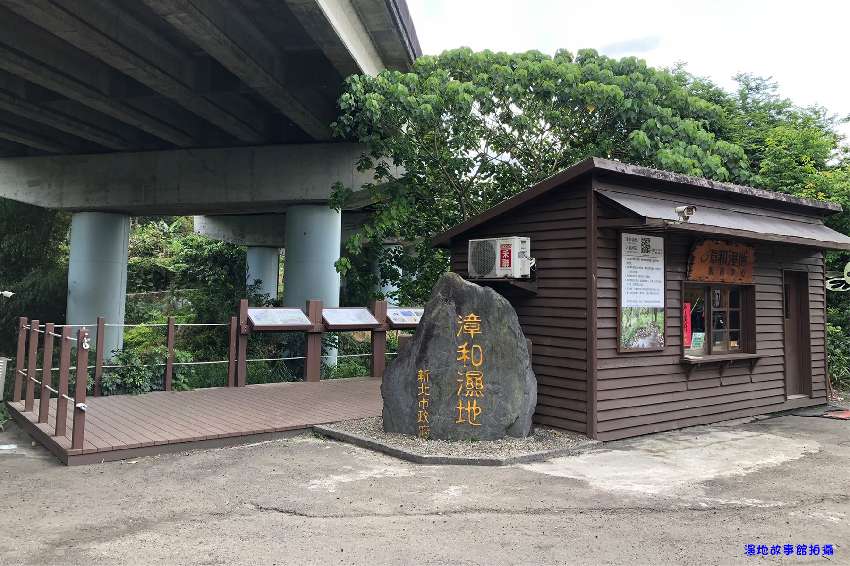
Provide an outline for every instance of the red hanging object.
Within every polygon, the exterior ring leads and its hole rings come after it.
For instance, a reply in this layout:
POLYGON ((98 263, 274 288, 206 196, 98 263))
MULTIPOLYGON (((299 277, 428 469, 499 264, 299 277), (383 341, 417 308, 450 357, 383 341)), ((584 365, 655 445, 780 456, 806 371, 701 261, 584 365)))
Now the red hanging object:
POLYGON ((690 348, 692 343, 691 309, 691 303, 683 303, 682 315, 683 331, 683 338, 685 348, 690 348))

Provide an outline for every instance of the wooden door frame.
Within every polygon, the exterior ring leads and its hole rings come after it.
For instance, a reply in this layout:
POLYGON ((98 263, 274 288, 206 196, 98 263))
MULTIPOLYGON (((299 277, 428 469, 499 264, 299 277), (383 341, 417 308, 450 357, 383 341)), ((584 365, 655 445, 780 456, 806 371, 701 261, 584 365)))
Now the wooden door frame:
POLYGON ((788 275, 792 274, 790 278, 795 280, 795 286, 800 290, 799 303, 799 323, 800 336, 798 344, 800 348, 799 354, 800 364, 800 379, 802 386, 802 395, 811 398, 813 393, 813 388, 811 334, 811 318, 809 272, 797 269, 782 269, 782 319, 784 384, 786 400, 789 398, 788 389, 788 370, 787 357, 784 352, 787 347, 788 338, 785 328, 785 313, 787 308, 786 301, 785 286, 789 279, 788 275))

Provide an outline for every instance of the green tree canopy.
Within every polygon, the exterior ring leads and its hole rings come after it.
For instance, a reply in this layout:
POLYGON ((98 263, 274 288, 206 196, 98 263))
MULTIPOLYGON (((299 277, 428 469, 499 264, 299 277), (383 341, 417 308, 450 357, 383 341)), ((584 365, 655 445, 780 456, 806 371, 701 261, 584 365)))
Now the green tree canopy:
MULTIPOLYGON (((365 187, 375 203, 370 221, 347 242, 347 255, 338 266, 344 272, 357 265, 348 278, 358 282, 361 293, 376 287, 375 272, 361 267, 378 255, 385 281, 399 285, 401 302, 423 302, 437 275, 447 268, 445 253, 430 248, 429 237, 478 213, 587 156, 599 156, 677 172, 824 198, 835 198, 835 186, 847 173, 834 165, 838 149, 833 120, 818 109, 803 110, 777 96, 773 82, 748 75, 739 75, 737 93, 727 93, 707 80, 690 75, 681 66, 670 70, 656 69, 635 58, 612 59, 586 49, 574 56, 564 50, 550 56, 534 51, 517 54, 477 52, 464 48, 417 60, 411 72, 386 71, 377 76, 351 76, 339 101, 341 114, 335 126, 339 136, 367 145, 360 167, 376 167, 375 182, 365 187), (404 241, 405 248, 378 246, 388 241, 404 241)), ((337 187, 334 206, 341 206, 358 187, 337 187)))
POLYGON ((10 298, 0 297, 0 354, 13 355, 17 326, 17 317, 23 315, 41 320, 64 321, 67 290, 67 271, 68 253, 67 238, 70 216, 64 213, 0 198, 0 291, 10 290, 16 294, 10 298))

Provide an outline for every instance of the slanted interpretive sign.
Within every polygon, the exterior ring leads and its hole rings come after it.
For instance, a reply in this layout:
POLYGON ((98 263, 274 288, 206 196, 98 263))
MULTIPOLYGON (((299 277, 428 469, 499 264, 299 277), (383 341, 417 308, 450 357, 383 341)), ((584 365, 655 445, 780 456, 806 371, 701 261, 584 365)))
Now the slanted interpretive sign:
POLYGON ((248 320, 253 330, 261 331, 308 330, 311 326, 310 321, 300 308, 248 308, 248 320))
POLYGON ((412 308, 392 307, 387 309, 387 316, 393 329, 416 328, 424 312, 424 308, 412 308))
POLYGON ((371 326, 376 327, 381 324, 368 309, 360 307, 351 307, 349 308, 324 308, 322 311, 323 321, 329 330, 361 329, 371 326))

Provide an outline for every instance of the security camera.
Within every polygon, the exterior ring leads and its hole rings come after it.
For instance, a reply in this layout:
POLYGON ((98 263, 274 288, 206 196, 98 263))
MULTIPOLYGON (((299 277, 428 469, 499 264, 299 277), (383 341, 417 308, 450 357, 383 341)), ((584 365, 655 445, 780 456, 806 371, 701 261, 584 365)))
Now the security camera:
POLYGON ((688 222, 691 217, 696 213, 697 208, 692 205, 688 205, 684 206, 679 206, 675 208, 677 214, 680 222, 688 222))

